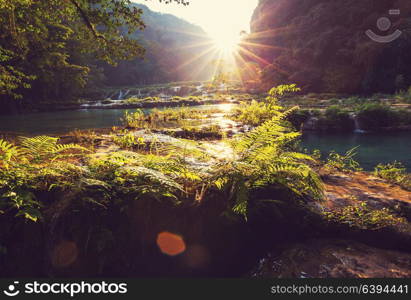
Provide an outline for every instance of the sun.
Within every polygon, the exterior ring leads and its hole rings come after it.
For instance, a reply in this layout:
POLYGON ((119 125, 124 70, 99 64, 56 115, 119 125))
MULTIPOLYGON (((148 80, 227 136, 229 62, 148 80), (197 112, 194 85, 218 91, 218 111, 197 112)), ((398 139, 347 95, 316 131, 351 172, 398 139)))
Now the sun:
POLYGON ((232 53, 237 51, 239 46, 240 40, 240 35, 238 34, 234 34, 230 32, 218 32, 218 33, 212 35, 213 42, 218 51, 226 53, 232 53))

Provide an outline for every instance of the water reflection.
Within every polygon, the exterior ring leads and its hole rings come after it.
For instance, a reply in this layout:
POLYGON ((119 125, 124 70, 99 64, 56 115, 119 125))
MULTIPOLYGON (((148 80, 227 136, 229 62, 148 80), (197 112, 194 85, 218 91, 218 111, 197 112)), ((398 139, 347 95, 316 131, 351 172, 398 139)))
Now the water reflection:
POLYGON ((356 160, 360 162, 361 166, 366 170, 371 171, 379 163, 386 163, 396 161, 400 161, 411 171, 411 132, 401 132, 397 133, 378 133, 373 134, 369 133, 363 134, 330 134, 308 133, 303 135, 302 142, 302 146, 311 151, 318 148, 323 154, 323 159, 330 151, 334 150, 339 153, 344 154, 348 150, 358 146, 356 160))
MULTIPOLYGON (((6 116, 0 115, 0 132, 8 132, 17 133, 23 135, 32 135, 66 133, 78 129, 87 129, 110 128, 114 126, 118 126, 122 124, 121 119, 126 111, 135 111, 132 109, 83 109, 79 110, 33 113, 27 114, 6 116)), ((218 109, 225 113, 230 111, 234 104, 221 104, 219 105, 206 105, 193 107, 193 109, 200 110, 218 109)), ((149 112, 151 109, 145 109, 144 112, 149 112)))

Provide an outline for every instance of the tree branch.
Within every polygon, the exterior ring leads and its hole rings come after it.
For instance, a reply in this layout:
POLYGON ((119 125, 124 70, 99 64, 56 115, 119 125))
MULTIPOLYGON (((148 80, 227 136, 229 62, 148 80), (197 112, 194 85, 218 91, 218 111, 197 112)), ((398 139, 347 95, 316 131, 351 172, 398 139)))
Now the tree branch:
POLYGON ((104 36, 97 32, 94 25, 91 22, 88 17, 86 13, 77 2, 76 0, 69 0, 76 8, 80 14, 80 15, 83 20, 83 21, 85 24, 89 29, 96 39, 101 39, 107 42, 107 40, 104 36))

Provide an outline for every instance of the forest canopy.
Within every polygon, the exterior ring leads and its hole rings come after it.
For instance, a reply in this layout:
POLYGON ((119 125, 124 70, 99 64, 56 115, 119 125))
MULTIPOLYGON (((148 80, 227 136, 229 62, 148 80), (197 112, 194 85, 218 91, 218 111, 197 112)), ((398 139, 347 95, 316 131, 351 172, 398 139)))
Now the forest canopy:
MULTIPOLYGON (((70 98, 76 90, 83 88, 87 84, 92 84, 98 81, 102 75, 97 64, 104 62, 115 66, 118 61, 144 56, 145 50, 137 40, 130 36, 136 32, 144 29, 145 25, 142 19, 142 9, 132 4, 131 0, 67 0, 63 1, 59 0, 38 1, 30 0, 0 0, 0 100, 25 97, 29 93, 44 99, 61 98, 70 98)), ((175 0, 175 1, 187 6, 187 1, 175 0)), ((167 1, 157 0, 166 4, 174 1, 167 1)))

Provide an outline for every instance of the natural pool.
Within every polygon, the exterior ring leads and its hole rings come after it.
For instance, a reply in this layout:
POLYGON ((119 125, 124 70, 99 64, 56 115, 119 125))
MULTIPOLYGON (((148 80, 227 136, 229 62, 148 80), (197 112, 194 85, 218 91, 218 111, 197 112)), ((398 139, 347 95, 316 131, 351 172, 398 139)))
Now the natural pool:
POLYGON ((360 162, 361 166, 366 170, 373 170, 378 163, 386 163, 396 161, 401 161, 411 172, 411 132, 405 132, 391 133, 365 133, 359 134, 355 133, 349 134, 331 134, 309 133, 304 134, 302 140, 302 147, 307 148, 310 152, 315 149, 318 149, 322 152, 323 156, 327 155, 330 151, 335 150, 336 152, 344 154, 346 151, 358 146, 356 160, 360 162))
MULTIPOLYGON (((357 159, 365 170, 372 170, 374 166, 381 162, 387 163, 395 160, 403 162, 411 172, 411 132, 402 132, 398 133, 383 133, 373 134, 369 133, 357 134, 331 134, 309 133, 304 134, 302 140, 302 147, 311 151, 318 148, 325 155, 332 150, 343 153, 352 148, 359 146, 357 159)), ((0 132, 12 132, 24 135, 34 135, 63 133, 78 129, 108 128, 121 125, 121 119, 127 109, 95 109, 89 110, 80 110, 49 112, 35 113, 20 115, 0 116, 0 132)), ((210 105, 195 107, 197 109, 221 108, 226 111, 227 104, 210 105)))

